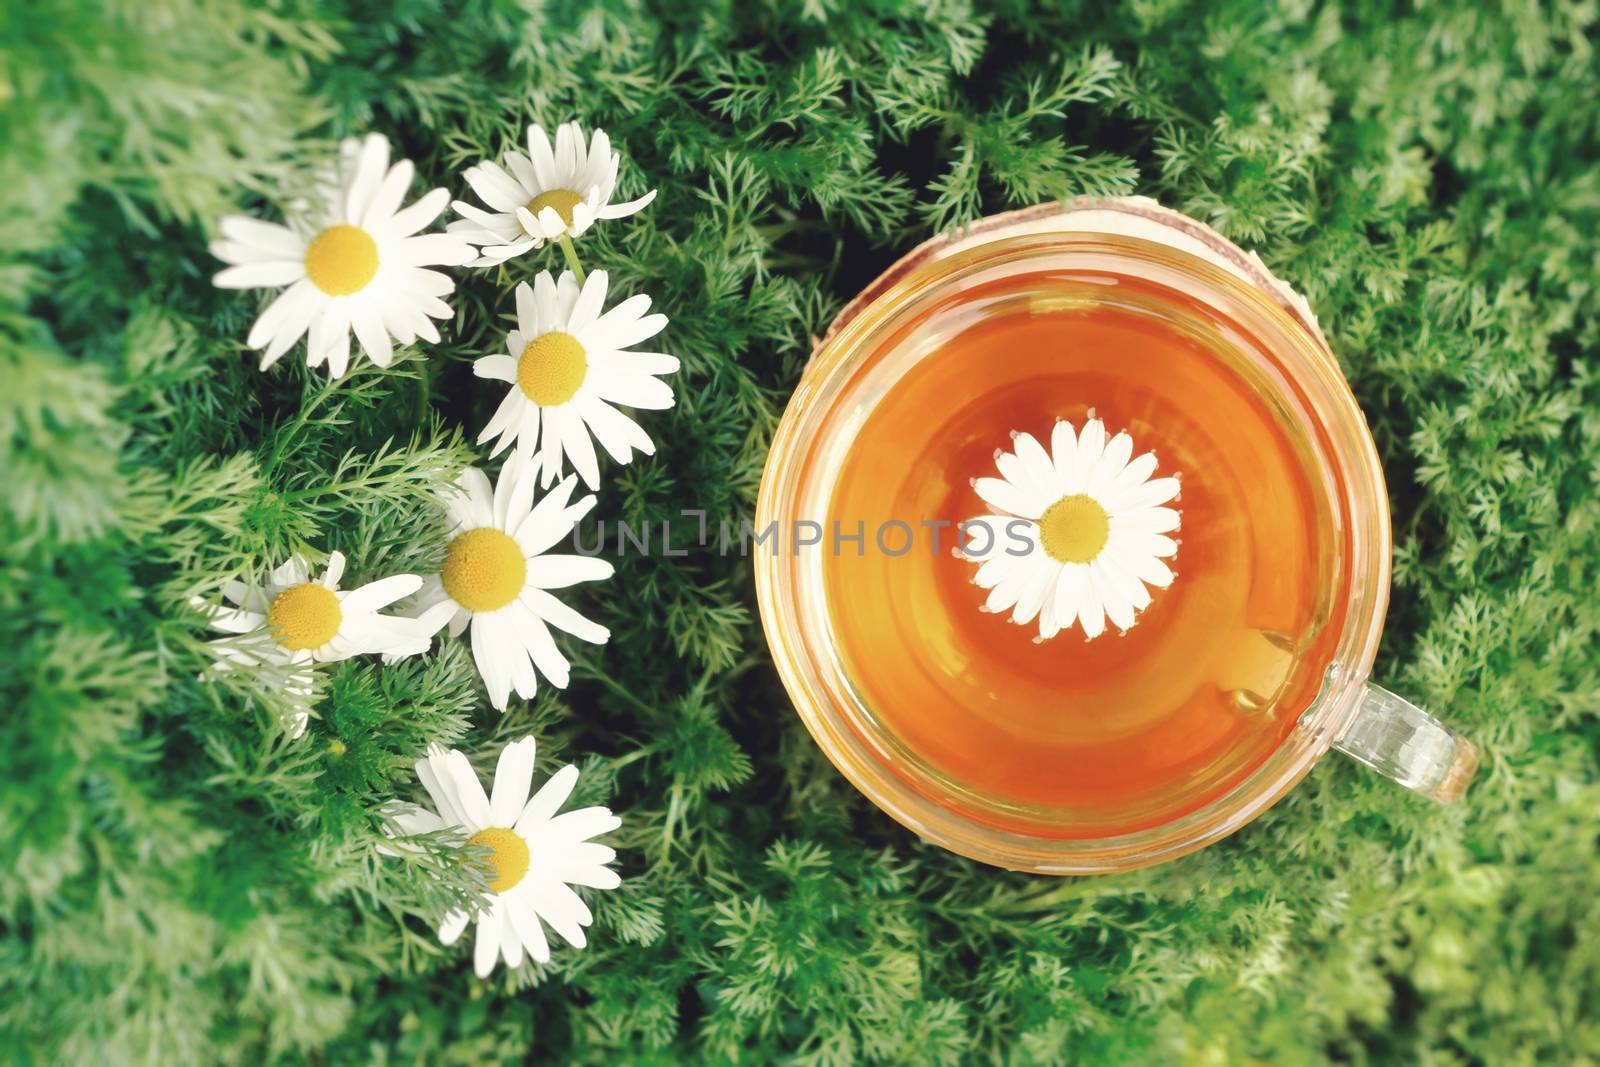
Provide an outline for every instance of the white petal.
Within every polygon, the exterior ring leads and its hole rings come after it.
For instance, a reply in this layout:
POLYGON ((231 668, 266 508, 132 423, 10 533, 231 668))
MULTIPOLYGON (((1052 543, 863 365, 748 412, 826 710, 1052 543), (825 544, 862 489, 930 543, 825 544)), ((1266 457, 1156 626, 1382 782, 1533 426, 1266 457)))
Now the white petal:
POLYGON ((357 223, 362 228, 371 232, 388 222, 399 209, 414 176, 414 165, 408 160, 402 159, 389 169, 357 223))
POLYGON ((1027 519, 1038 519, 1051 501, 1028 493, 1021 488, 999 478, 986 477, 976 479, 973 488, 984 501, 996 510, 1027 519))
POLYGON ((590 363, 598 372, 609 373, 615 370, 636 375, 663 375, 677 372, 682 364, 676 356, 661 353, 624 351, 613 351, 607 352, 591 351, 590 363))
POLYGON ((570 889, 560 882, 550 882, 529 891, 529 895, 540 918, 549 924, 554 931, 575 948, 582 949, 586 942, 579 916, 587 913, 587 909, 570 889))
POLYGON ((1149 556, 1137 556, 1132 558, 1132 570, 1143 583, 1164 589, 1171 584, 1174 576, 1169 567, 1160 559, 1149 556))
POLYGON ((557 434, 562 444, 562 450, 567 455, 589 489, 599 489, 599 473, 598 462, 589 431, 575 407, 568 403, 557 408, 545 409, 544 414, 546 433, 553 432, 557 434))
POLYGON ((419 231, 434 221, 443 211, 449 202, 449 191, 443 188, 435 188, 426 193, 415 202, 397 212, 385 222, 375 235, 389 240, 407 237, 419 231))
MULTIPOLYGON (((1054 588, 1047 598, 1041 608, 1038 619, 1039 640, 1047 640, 1057 635, 1061 629, 1060 625, 1056 618, 1056 598, 1054 588)), ((1056 584, 1059 584, 1060 577, 1058 573, 1056 584)))
POLYGON ((566 852, 551 860, 552 873, 562 881, 572 885, 582 885, 601 890, 615 889, 621 882, 620 875, 605 865, 615 858, 615 850, 603 846, 584 844, 573 846, 566 852))
POLYGON ((391 339, 384 328, 381 315, 372 304, 357 304, 351 307, 351 325, 362 348, 374 364, 380 367, 387 367, 393 359, 393 349, 391 339))
POLYGON ((1119 432, 1106 446, 1099 463, 1082 490, 1091 495, 1097 495, 1103 493, 1125 469, 1131 455, 1133 445, 1132 438, 1125 432, 1119 432))
POLYGON ((462 524, 472 528, 493 525, 494 518, 493 503, 493 489, 483 471, 475 467, 464 468, 458 477, 457 484, 463 492, 449 498, 448 507, 462 519, 466 521, 462 524))
POLYGON ((539 963, 548 963, 550 956, 550 949, 541 925, 532 908, 518 900, 508 903, 506 911, 529 956, 539 963))
MULTIPOLYGON (((507 649, 507 664, 510 672, 513 691, 524 700, 532 699, 538 692, 539 676, 527 646, 528 627, 524 621, 517 623, 518 644, 507 649)), ((505 610, 520 620, 522 612, 526 610, 520 603, 514 602, 505 610)))
POLYGON ((590 394, 575 401, 579 415, 587 429, 616 463, 625 464, 630 463, 635 445, 642 436, 645 454, 653 454, 653 445, 633 421, 597 397, 590 394))
POLYGON ((1172 538, 1159 534, 1116 531, 1114 543, 1120 551, 1132 557, 1171 557, 1176 555, 1178 545, 1172 538))
POLYGON ((651 190, 643 196, 635 200, 606 206, 599 211, 598 217, 602 219, 615 219, 629 216, 638 212, 651 203, 656 195, 656 190, 651 190))
POLYGON ((570 664, 557 647, 546 623, 522 598, 506 609, 516 621, 519 644, 518 650, 536 666, 539 673, 558 688, 565 688, 570 682, 570 664))
POLYGON ((583 841, 614 831, 621 826, 621 820, 605 807, 593 806, 579 809, 556 816, 546 822, 543 827, 530 829, 529 838, 542 843, 567 844, 583 841))
POLYGON ((1014 439, 1014 454, 1028 474, 1027 483, 1012 479, 1017 485, 1030 484, 1040 496, 1050 498, 1054 485, 1054 466, 1050 456, 1032 434, 1021 433, 1014 439))
POLYGON ((1099 418, 1090 418, 1079 433, 1077 454, 1074 466, 1077 484, 1081 487, 1086 486, 1098 469, 1106 443, 1106 433, 1104 424, 1099 418))
POLYGON ((541 589, 555 589, 566 588, 580 583, 605 579, 611 577, 615 569, 610 561, 591 557, 576 555, 551 554, 536 556, 528 561, 528 584, 541 589))
POLYGON ((974 584, 984 589, 993 589, 1003 581, 1014 576, 1025 564, 1025 560, 1001 552, 985 559, 973 577, 974 584))
POLYGON ((345 202, 345 220, 353 224, 363 217, 369 204, 379 188, 388 166, 389 154, 388 141, 382 134, 370 134, 362 141, 353 176, 350 182, 345 202))
POLYGON ((1154 453, 1144 453, 1129 462, 1122 472, 1116 476, 1104 490, 1103 499, 1112 499, 1146 481, 1156 468, 1158 460, 1154 453))
POLYGON ((423 758, 414 764, 415 773, 427 792, 434 806, 445 821, 452 826, 467 826, 466 818, 456 800, 455 790, 442 771, 443 750, 434 745, 423 758))
POLYGON ((990 591, 983 605, 983 611, 990 613, 1000 613, 1014 606, 1025 587, 1025 570, 1019 570, 1004 575, 990 591))
POLYGON ((1040 478, 1030 465, 1012 453, 999 451, 995 458, 995 465, 1003 480, 1014 486, 1031 498, 1054 500, 1058 495, 1055 490, 1053 468, 1049 470, 1048 476, 1040 478))
POLYGON ((416 592, 422 586, 422 580, 418 575, 398 574, 372 582, 345 594, 340 604, 346 614, 376 611, 416 592))
POLYGON ((487 978, 492 972, 500 953, 501 909, 505 906, 496 896, 487 911, 480 915, 477 925, 474 953, 474 970, 479 978, 487 978))
MULTIPOLYGON (((513 388, 508 391, 488 423, 477 437, 477 443, 482 443, 498 436, 509 434, 507 440, 529 437, 530 441, 536 437, 538 424, 538 407, 527 402, 520 389, 513 388), (531 414, 533 421, 532 435, 526 435, 519 429, 525 412, 531 414)), ((497 454, 506 442, 502 441, 496 448, 493 454, 497 454)))
POLYGON ((1054 622, 1063 630, 1071 626, 1088 599, 1088 568, 1081 564, 1069 564, 1064 567, 1057 585, 1054 622))
POLYGON ((514 240, 522 233, 513 215, 506 213, 496 213, 483 210, 465 201, 456 200, 450 205, 463 218, 446 226, 447 232, 458 233, 470 241, 476 237, 500 241, 514 240))
POLYGON ((1135 621, 1134 606, 1126 591, 1110 572, 1103 560, 1097 559, 1090 565, 1093 584, 1101 595, 1106 615, 1119 630, 1125 631, 1132 627, 1135 621))
MULTIPOLYGON (((392 283, 397 290, 405 293, 437 298, 448 295, 453 291, 454 283, 449 276, 437 271, 416 267, 407 267, 396 270, 393 275, 392 283)), ((446 318, 451 317, 447 305, 444 314, 432 317, 446 318)), ((429 304, 429 314, 438 309, 429 304)))
POLYGON ((306 243, 302 237, 283 224, 271 223, 245 216, 228 216, 219 220, 219 232, 230 241, 255 249, 273 259, 303 259, 306 243))
POLYGON ((237 611, 209 604, 200 598, 195 598, 191 603, 205 614, 211 627, 216 630, 234 634, 246 634, 261 628, 266 624, 266 615, 253 611, 237 611))
POLYGON ((542 191, 547 191, 556 187, 558 180, 554 156, 549 138, 542 126, 535 124, 528 128, 529 158, 542 191))
POLYGON ((442 757, 443 773, 449 774, 450 784, 455 788, 455 798, 467 820, 466 825, 475 831, 490 825, 488 802, 478 777, 464 754, 451 748, 442 757))
POLYGON ((558 126, 555 139, 555 167, 558 184, 567 184, 573 175, 577 162, 578 142, 581 138, 575 120, 558 126))
POLYGON ((550 820, 570 796, 579 778, 579 769, 574 765, 568 764, 551 776, 529 800, 516 820, 514 828, 525 836, 533 834, 537 829, 550 820))
POLYGON ((596 377, 593 386, 594 395, 609 402, 637 409, 658 410, 671 407, 674 402, 673 390, 667 383, 645 375, 632 375, 612 369, 611 373, 596 377))
POLYGON ((550 594, 538 589, 526 589, 520 598, 536 615, 551 625, 590 643, 603 644, 609 639, 609 632, 607 628, 588 619, 550 594))
POLYGON ((500 927, 499 935, 501 951, 507 966, 511 968, 519 967, 523 959, 523 945, 520 934, 511 917, 513 911, 519 909, 511 903, 503 903, 497 910, 500 927))
POLYGON ((577 481, 576 476, 570 476, 545 496, 516 530, 513 535, 528 556, 538 555, 553 546, 570 533, 576 524, 596 505, 597 497, 588 494, 569 507, 565 506, 565 499, 577 481))
POLYGON ((503 158, 505 168, 522 188, 528 199, 532 199, 542 192, 541 182, 528 157, 514 151, 507 152, 503 158))
MULTIPOLYGON (((568 230, 567 224, 553 207, 547 206, 540 209, 537 215, 535 227, 531 228, 531 232, 540 233, 550 239, 558 238, 568 230)), ((524 220, 528 214, 527 209, 518 208, 518 214, 519 220, 524 220)))
POLYGON ((1166 477, 1151 480, 1131 488, 1106 494, 1103 504, 1109 512, 1115 513, 1153 507, 1167 503, 1179 494, 1181 483, 1176 477, 1166 477))
POLYGON ((302 334, 321 303, 318 292, 308 279, 302 279, 277 296, 261 313, 254 322, 245 342, 250 348, 261 349, 281 333, 299 324, 289 345, 302 334))
POLYGON ((1109 523, 1111 532, 1144 533, 1160 534, 1168 532, 1179 528, 1181 523, 1179 512, 1171 508, 1163 507, 1155 507, 1118 513, 1111 516, 1109 523))
POLYGON ((288 285, 307 276, 303 260, 283 260, 252 263, 227 268, 213 276, 213 284, 220 288, 236 288, 241 289, 283 286, 288 285))
MULTIPOLYGON (((518 329, 524 344, 530 339, 535 338, 554 329, 554 324, 542 322, 539 313, 540 301, 536 298, 534 289, 525 282, 518 284, 514 292, 518 329)), ((536 276, 536 284, 553 292, 555 283, 547 270, 536 276)), ((507 344, 513 356, 521 356, 518 348, 507 344)))
POLYGON ((484 161, 463 171, 463 176, 485 204, 499 212, 511 212, 525 203, 528 198, 525 191, 515 180, 492 161, 484 161))
POLYGON ((441 817, 435 813, 413 805, 405 805, 388 812, 387 816, 405 836, 411 836, 429 833, 444 829, 447 825, 441 817))
POLYGON ((1071 494, 1074 490, 1073 481, 1077 450, 1077 439, 1071 423, 1065 420, 1058 420, 1053 426, 1051 438, 1051 449, 1053 472, 1053 484, 1052 500, 1071 494))
POLYGON ((1082 601, 1078 604, 1078 621, 1086 637, 1092 640, 1104 632, 1105 615, 1104 606, 1104 597, 1095 570, 1086 567, 1086 583, 1082 601))
POLYGON ((474 614, 471 620, 471 647, 474 661, 487 690, 491 704, 497 710, 504 711, 511 692, 510 670, 504 645, 510 641, 502 641, 501 627, 493 615, 474 614))
POLYGON ((1062 565, 1042 552, 1029 558, 1024 585, 1012 614, 1012 622, 1024 625, 1032 621, 1039 613, 1047 597, 1053 597, 1062 565))
POLYGON ((411 236, 392 242, 385 251, 386 263, 391 266, 417 268, 440 265, 444 266, 463 265, 476 258, 477 252, 470 244, 457 234, 447 233, 429 233, 411 236))
POLYGON ((579 296, 568 319, 568 331, 574 333, 583 330, 597 320, 604 302, 608 286, 608 276, 605 270, 594 270, 589 273, 581 288, 579 296))
POLYGON ((324 303, 320 313, 311 323, 308 344, 308 366, 318 366, 329 360, 331 355, 343 345, 348 350, 348 321, 343 311, 330 303, 324 303))
POLYGON ((666 316, 659 313, 644 316, 633 322, 623 323, 613 327, 605 327, 598 337, 607 347, 620 350, 648 339, 661 332, 670 323, 666 316))
POLYGON ((530 735, 509 744, 503 749, 497 765, 490 802, 492 825, 500 827, 513 827, 528 799, 535 756, 535 739, 530 735))
POLYGON ((346 323, 346 328, 341 328, 330 346, 322 351, 321 358, 326 361, 330 376, 336 379, 342 377, 349 367, 350 334, 346 323))
POLYGON ((1143 582, 1139 580, 1133 569, 1127 565, 1123 557, 1108 550, 1103 552, 1094 564, 1101 570, 1102 589, 1109 585, 1121 599, 1125 600, 1135 613, 1149 605, 1151 598, 1143 582))
POLYGON ((442 918, 438 933, 440 943, 446 946, 452 945, 458 940, 469 921, 469 915, 464 909, 453 909, 442 918))
POLYGON ((509 462, 502 468, 495 487, 493 520, 496 528, 503 531, 515 530, 522 521, 530 514, 537 485, 535 473, 531 467, 519 461, 509 462))
POLYGON ((274 586, 280 587, 305 583, 309 578, 309 570, 305 558, 297 553, 272 571, 270 577, 274 586))

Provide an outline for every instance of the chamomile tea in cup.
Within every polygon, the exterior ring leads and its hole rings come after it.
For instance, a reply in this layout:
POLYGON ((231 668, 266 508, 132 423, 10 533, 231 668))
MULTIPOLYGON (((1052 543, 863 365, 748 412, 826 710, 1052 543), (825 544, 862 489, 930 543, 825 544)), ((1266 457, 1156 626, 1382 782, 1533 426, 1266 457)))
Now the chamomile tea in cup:
POLYGON ((1387 494, 1368 427, 1308 307, 1251 257, 1195 221, 1134 198, 1056 205, 996 218, 912 252, 847 307, 816 351, 777 432, 762 483, 756 526, 772 535, 755 552, 761 614, 778 669, 803 721, 834 764, 878 806, 928 840, 987 863, 1045 873, 1101 873, 1162 861, 1211 843, 1265 810, 1335 745, 1437 800, 1458 797, 1477 761, 1471 745, 1412 705, 1367 683, 1387 603, 1391 547, 1387 494))

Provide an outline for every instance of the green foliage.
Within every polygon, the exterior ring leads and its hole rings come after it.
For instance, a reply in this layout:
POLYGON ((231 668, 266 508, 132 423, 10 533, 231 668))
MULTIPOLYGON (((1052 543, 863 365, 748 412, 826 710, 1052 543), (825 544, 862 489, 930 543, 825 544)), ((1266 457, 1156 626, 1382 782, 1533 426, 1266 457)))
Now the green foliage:
POLYGON ((1127 7, 873 0, 600 6, 413 0, 391 5, 47 0, 0 8, 0 609, 0 1051, 15 1063, 423 1063, 550 1062, 1526 1064, 1600 1059, 1600 598, 1600 134, 1593 3, 1390 5, 1147 0, 1127 7), (291 357, 261 375, 241 346, 258 298, 210 288, 209 227, 229 209, 274 210, 342 134, 385 131, 433 186, 518 141, 526 123, 603 124, 625 153, 624 194, 661 189, 645 215, 585 235, 580 253, 672 317, 661 346, 683 357, 676 409, 648 417, 659 455, 608 475, 597 517, 658 526, 688 505, 735 524, 750 512, 768 439, 811 345, 839 304, 910 243, 986 212, 1084 191, 1150 193, 1253 247, 1312 299, 1368 416, 1388 468, 1397 530, 1396 582, 1378 677, 1442 709, 1483 747, 1487 762, 1465 805, 1440 810, 1332 761, 1253 827, 1190 859, 1128 876, 1063 882, 998 873, 922 845, 856 796, 805 737, 767 663, 745 563, 707 553, 623 557, 616 580, 581 604, 614 632, 604 649, 577 648, 572 687, 493 714, 459 643, 399 665, 352 661, 321 673, 317 719, 299 742, 278 728, 279 679, 234 675, 203 684, 205 624, 189 603, 298 549, 349 555, 352 582, 437 563, 443 546, 435 494, 481 452, 468 443, 495 403, 468 364, 500 342, 514 283, 555 260, 535 255, 461 278, 444 344, 330 384, 291 357), (441 912, 481 891, 481 870, 448 848, 379 856, 386 802, 417 795, 409 766, 429 741, 462 745, 485 770, 503 739, 536 732, 542 773, 580 761, 580 797, 618 809, 623 888, 598 900, 590 948, 483 981, 432 933, 441 912))

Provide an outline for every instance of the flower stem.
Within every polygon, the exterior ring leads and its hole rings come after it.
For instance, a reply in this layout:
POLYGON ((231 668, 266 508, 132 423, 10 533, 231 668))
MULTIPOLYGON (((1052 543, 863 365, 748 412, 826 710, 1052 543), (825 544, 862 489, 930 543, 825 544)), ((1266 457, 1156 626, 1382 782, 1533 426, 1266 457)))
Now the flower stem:
POLYGON ((568 235, 562 233, 558 240, 568 267, 573 274, 580 287, 585 283, 585 273, 577 257, 575 249, 568 235))

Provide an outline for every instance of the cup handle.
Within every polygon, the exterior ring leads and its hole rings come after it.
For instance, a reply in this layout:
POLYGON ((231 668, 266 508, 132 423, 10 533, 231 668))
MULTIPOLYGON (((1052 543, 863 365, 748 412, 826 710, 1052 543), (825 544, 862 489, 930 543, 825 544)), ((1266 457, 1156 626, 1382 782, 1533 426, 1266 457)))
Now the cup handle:
POLYGON ((1413 791, 1444 805, 1460 799, 1479 764, 1477 746, 1416 706, 1385 689, 1367 683, 1355 718, 1342 737, 1334 742, 1336 748, 1413 791))

